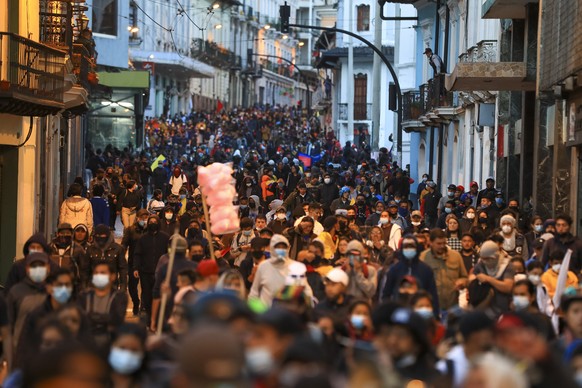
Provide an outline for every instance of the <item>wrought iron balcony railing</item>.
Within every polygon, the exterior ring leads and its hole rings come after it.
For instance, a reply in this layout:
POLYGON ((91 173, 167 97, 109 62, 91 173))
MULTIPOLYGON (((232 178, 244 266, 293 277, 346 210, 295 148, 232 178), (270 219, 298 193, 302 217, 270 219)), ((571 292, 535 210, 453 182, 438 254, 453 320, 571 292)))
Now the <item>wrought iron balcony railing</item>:
POLYGON ((36 115, 44 115, 55 112, 55 105, 62 104, 63 100, 65 80, 64 76, 66 60, 66 52, 31 40, 12 33, 0 32, 0 93, 1 97, 0 112, 29 115, 28 109, 34 104, 37 108, 30 111, 36 115), (31 103, 28 108, 22 105, 27 101, 31 103), (44 104, 48 107, 46 111, 42 109, 44 104))
POLYGON ((402 100, 402 106, 403 110, 402 115, 403 121, 413 121, 418 120, 423 112, 423 99, 421 98, 421 94, 419 90, 410 91, 403 93, 402 100))
MULTIPOLYGON (((367 120, 371 120, 372 114, 372 103, 354 103, 353 114, 353 118, 358 121, 367 120)), ((348 120, 348 104, 346 103, 344 104, 338 104, 339 111, 338 114, 339 120, 348 120)))
POLYGON ((191 54, 192 57, 213 66, 225 69, 240 69, 242 66, 242 61, 240 56, 225 48, 218 46, 216 43, 198 38, 192 39, 191 54))
POLYGON ((439 74, 427 82, 427 83, 420 86, 420 98, 422 105, 422 114, 425 114, 435 109, 440 108, 453 106, 453 93, 445 89, 445 74, 439 74))

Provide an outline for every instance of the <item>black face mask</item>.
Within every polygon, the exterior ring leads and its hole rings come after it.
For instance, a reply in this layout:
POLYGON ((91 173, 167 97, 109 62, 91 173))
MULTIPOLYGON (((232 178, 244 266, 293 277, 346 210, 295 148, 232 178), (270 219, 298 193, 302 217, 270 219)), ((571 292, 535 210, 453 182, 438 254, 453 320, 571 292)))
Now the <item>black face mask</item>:
POLYGON ((251 253, 252 257, 256 260, 259 260, 264 256, 264 252, 262 251, 251 251, 251 253))
POLYGON ((340 227, 340 231, 346 231, 348 228, 348 224, 345 222, 341 222, 339 223, 340 227))
POLYGON ((159 231, 160 227, 161 226, 157 223, 150 223, 149 225, 148 223, 147 229, 152 232, 155 232, 159 231))
POLYGON ((511 206, 508 208, 514 211, 519 212, 519 207, 515 206, 511 206))
POLYGON ((487 218, 480 217, 478 220, 478 222, 482 224, 486 224, 487 222, 487 218))
POLYGON ((199 262, 203 260, 204 259, 204 255, 202 254, 195 254, 197 255, 192 255, 192 261, 197 262, 199 262))
POLYGON ((254 209, 256 207, 255 203, 249 203, 249 208, 254 209))
POLYGON ((312 260, 311 265, 314 267, 316 267, 320 265, 322 260, 322 256, 316 255, 314 259, 312 260))
POLYGON ((99 246, 102 247, 107 243, 108 239, 108 237, 96 236, 95 235, 94 241, 95 239, 95 243, 99 246))
POLYGON ((66 247, 70 245, 72 240, 72 236, 60 236, 57 238, 56 245, 61 248, 62 248, 66 247))
POLYGON ((194 227, 195 228, 189 228, 188 231, 188 237, 193 238, 191 237, 196 237, 200 236, 200 231, 199 229, 194 227))
POLYGON ((358 200, 357 203, 360 207, 361 206, 365 205, 365 201, 363 200, 358 200))

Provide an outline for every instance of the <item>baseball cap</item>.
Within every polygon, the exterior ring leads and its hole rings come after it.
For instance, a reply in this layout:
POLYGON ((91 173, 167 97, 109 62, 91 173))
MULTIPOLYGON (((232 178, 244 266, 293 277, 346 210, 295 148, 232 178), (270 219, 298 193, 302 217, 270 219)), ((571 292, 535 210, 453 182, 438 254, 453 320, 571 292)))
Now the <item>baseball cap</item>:
POLYGON ((476 181, 472 181, 470 184, 470 187, 476 186, 479 187, 479 185, 476 181))
POLYGON ((27 265, 29 265, 34 262, 41 262, 45 264, 47 264, 49 259, 48 255, 46 253, 42 252, 32 252, 34 253, 30 253, 26 256, 25 263, 27 265))
POLYGON ((340 283, 347 287, 349 283, 349 278, 345 271, 339 268, 334 268, 329 271, 325 277, 328 280, 334 283, 340 283))
POLYGON ((456 190, 457 186, 456 188, 456 185, 452 184, 449 184, 448 187, 448 189, 455 190, 456 190))
POLYGON ((486 181, 495 181, 495 178, 492 176, 491 176, 487 178, 486 181))
POLYGON ((465 190, 464 186, 460 185, 459 184, 456 188, 457 191, 464 192, 465 190))
POLYGON ((398 203, 397 205, 396 201, 392 200, 388 202, 387 207, 398 207, 398 203))
POLYGON ((207 277, 211 275, 218 275, 219 273, 219 269, 218 265, 215 260, 211 259, 205 259, 207 260, 202 260, 198 265, 197 269, 197 273, 202 277, 207 277))
POLYGON ((59 224, 57 229, 58 231, 67 230, 73 230, 73 228, 70 223, 63 223, 59 224))

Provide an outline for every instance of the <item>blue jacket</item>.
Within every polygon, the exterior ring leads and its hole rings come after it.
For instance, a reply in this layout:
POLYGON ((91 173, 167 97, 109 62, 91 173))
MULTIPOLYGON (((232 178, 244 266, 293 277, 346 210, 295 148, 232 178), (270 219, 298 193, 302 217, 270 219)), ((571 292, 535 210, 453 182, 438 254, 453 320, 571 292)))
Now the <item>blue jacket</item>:
POLYGON ((92 207, 93 213, 93 217, 94 225, 104 224, 105 225, 109 225, 110 215, 110 211, 108 202, 104 198, 98 197, 94 197, 90 199, 92 207))
POLYGON ((399 262, 390 269, 387 275, 386 283, 382 292, 382 300, 394 299, 398 299, 400 284, 404 276, 411 275, 416 278, 419 289, 423 289, 431 295, 434 310, 437 315, 440 311, 439 302, 436 285, 432 269, 426 264, 418 259, 418 255, 411 260, 404 258, 398 251, 399 262))

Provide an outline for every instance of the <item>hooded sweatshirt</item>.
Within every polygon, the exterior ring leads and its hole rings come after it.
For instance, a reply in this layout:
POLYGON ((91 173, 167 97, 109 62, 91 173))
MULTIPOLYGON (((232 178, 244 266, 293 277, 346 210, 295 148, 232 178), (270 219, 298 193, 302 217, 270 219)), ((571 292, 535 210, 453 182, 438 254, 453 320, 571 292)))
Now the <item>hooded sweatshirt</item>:
POLYGON ((74 226, 81 224, 86 225, 90 233, 93 231, 93 212, 91 203, 88 199, 77 196, 73 196, 64 200, 61 206, 59 218, 59 224, 67 223, 74 226))
MULTIPOLYGON (((36 233, 29 238, 25 243, 23 247, 23 258, 15 261, 12 266, 8 274, 6 282, 4 291, 6 295, 7 295, 11 287, 23 280, 26 276, 25 260, 24 259, 29 253, 29 246, 33 243, 37 243, 43 246, 45 253, 50 253, 51 249, 47 242, 45 236, 41 233, 36 233)), ((49 264, 51 265, 51 271, 54 271, 58 269, 57 264, 49 260, 49 264)))
MULTIPOLYGON (((258 298, 267 306, 271 305, 275 294, 286 285, 286 281, 287 277, 290 272, 290 265, 305 267, 304 274, 307 270, 304 264, 293 260, 289 259, 288 252, 284 259, 277 258, 274 254, 275 246, 280 243, 285 243, 289 250, 289 243, 286 237, 276 233, 271 239, 270 244, 271 258, 260 263, 257 269, 249 296, 249 298, 258 298)), ((311 299, 313 295, 312 289, 306 281, 305 284, 305 293, 311 299)))

